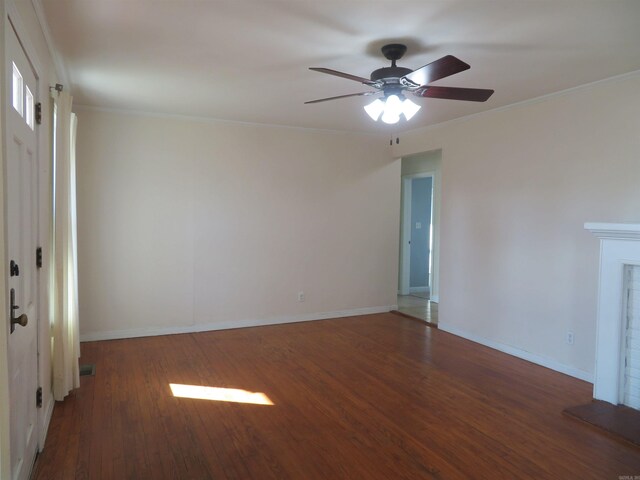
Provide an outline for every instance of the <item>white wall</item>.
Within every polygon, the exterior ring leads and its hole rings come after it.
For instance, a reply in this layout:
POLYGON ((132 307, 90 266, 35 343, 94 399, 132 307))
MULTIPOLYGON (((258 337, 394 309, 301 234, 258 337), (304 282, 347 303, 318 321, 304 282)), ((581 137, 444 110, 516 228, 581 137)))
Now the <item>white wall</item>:
POLYGON ((596 239, 582 227, 585 221, 638 222, 640 215, 640 74, 634 74, 523 104, 404 134, 393 152, 395 157, 442 148, 442 179, 439 322, 442 328, 522 355, 575 375, 590 378, 594 369, 596 304, 599 247, 596 239), (575 344, 571 347, 564 342, 567 330, 575 332, 575 344))
POLYGON ((82 338, 105 338, 316 318, 334 312, 380 311, 395 306, 396 296, 400 161, 392 161, 384 137, 160 117, 81 109, 78 113, 78 210, 80 323, 82 338), (297 302, 297 291, 304 290, 306 302, 297 302))

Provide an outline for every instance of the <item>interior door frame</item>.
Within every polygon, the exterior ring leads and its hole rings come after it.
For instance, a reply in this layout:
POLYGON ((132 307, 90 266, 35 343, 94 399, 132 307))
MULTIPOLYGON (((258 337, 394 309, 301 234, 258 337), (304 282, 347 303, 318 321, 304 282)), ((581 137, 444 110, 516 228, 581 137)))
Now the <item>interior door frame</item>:
POLYGON ((408 174, 401 177, 402 183, 402 204, 401 225, 400 256, 399 295, 410 295, 410 270, 411 246, 410 242, 411 236, 411 209, 412 187, 412 180, 419 178, 426 178, 430 177, 432 180, 430 227, 430 242, 432 247, 429 254, 429 274, 428 285, 431 290, 433 283, 433 258, 434 238, 435 234, 434 229, 434 214, 436 171, 429 171, 412 174, 408 174))
MULTIPOLYGON (((34 94, 34 104, 41 103, 46 105, 48 83, 42 77, 43 67, 13 0, 1 0, 0 11, 3 17, 0 28, 4 47, 0 53, 2 75, 6 78, 6 51, 8 42, 4 41, 12 28, 15 32, 32 67, 38 85, 34 94)), ((46 137, 42 133, 42 128, 47 125, 45 108, 42 108, 43 123, 35 125, 36 145, 36 160, 38 181, 37 204, 37 233, 38 245, 43 247, 48 256, 48 245, 44 244, 43 237, 48 237, 46 227, 49 216, 43 215, 48 205, 47 195, 49 178, 42 172, 48 172, 49 168, 43 168, 46 137)), ((7 231, 7 203, 5 185, 6 179, 6 116, 9 100, 6 96, 6 89, 2 88, 0 99, 0 114, 2 118, 0 125, 2 140, 0 186, 2 193, 0 200, 0 219, 4 244, 0 252, 0 263, 4 272, 8 271, 7 231)), ((43 283, 47 276, 47 269, 43 268, 36 271, 37 299, 37 319, 36 337, 38 356, 36 363, 38 385, 49 385, 50 382, 43 382, 43 378, 50 375, 42 367, 44 358, 40 354, 47 339, 48 323, 42 320, 48 309, 46 305, 47 291, 43 283)), ((8 350, 9 339, 7 315, 8 295, 5 275, 0 275, 0 288, 4 289, 0 297, 0 305, 5 313, 3 319, 4 324, 0 336, 0 401, 5 405, 9 405, 8 350)), ((11 473, 10 442, 10 413, 4 408, 0 418, 0 478, 10 478, 11 473)), ((53 401, 49 407, 36 409, 36 434, 38 451, 42 450, 49 420, 52 412, 53 401)), ((51 397, 50 392, 43 392, 44 397, 51 397)), ((46 353, 50 352, 49 348, 45 348, 46 353)), ((50 357, 46 363, 50 364, 50 357)))

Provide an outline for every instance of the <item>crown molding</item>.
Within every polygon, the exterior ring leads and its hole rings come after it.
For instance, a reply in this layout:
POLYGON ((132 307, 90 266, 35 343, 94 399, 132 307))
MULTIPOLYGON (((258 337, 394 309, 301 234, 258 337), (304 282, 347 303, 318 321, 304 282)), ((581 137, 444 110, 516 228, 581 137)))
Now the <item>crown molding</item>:
POLYGON ((296 126, 234 120, 229 120, 220 118, 163 112, 157 112, 124 108, 96 106, 74 103, 73 110, 77 112, 90 112, 107 113, 176 120, 237 126, 283 129, 339 135, 349 135, 381 138, 386 133, 363 131, 355 131, 296 126))

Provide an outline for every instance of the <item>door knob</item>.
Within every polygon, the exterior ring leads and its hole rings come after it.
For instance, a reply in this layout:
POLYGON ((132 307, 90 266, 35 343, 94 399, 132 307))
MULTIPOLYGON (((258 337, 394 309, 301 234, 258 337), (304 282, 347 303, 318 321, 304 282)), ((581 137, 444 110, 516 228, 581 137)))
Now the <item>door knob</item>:
POLYGON ((28 323, 28 319, 27 315, 23 313, 20 316, 16 317, 14 311, 21 307, 15 304, 15 290, 12 288, 10 291, 10 333, 14 332, 16 323, 24 328, 28 323))
POLYGON ((15 318, 12 318, 12 328, 15 329, 15 325, 17 324, 23 327, 25 327, 28 323, 28 319, 27 315, 23 313, 19 317, 15 318))

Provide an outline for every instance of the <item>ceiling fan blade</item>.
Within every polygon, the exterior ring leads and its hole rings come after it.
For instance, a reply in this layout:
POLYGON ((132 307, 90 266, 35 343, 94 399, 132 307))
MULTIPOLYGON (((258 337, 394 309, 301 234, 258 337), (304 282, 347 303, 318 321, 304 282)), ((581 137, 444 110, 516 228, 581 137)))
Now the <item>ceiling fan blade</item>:
POLYGON ((364 92, 352 94, 343 95, 331 97, 305 102, 305 104, 310 104, 323 102, 338 99, 357 96, 364 96, 373 95, 378 93, 380 92, 371 91, 369 92, 364 92))
POLYGON ((418 86, 423 86, 435 81, 455 74, 471 68, 468 64, 451 55, 448 55, 417 69, 403 77, 418 86))
POLYGON ((315 71, 332 75, 352 80, 368 85, 372 85, 376 83, 366 78, 334 70, 325 68, 310 67, 309 69, 315 71))
POLYGON ((465 88, 434 86, 427 86, 414 92, 416 96, 428 98, 435 98, 481 102, 488 100, 494 92, 494 90, 486 89, 465 88))

